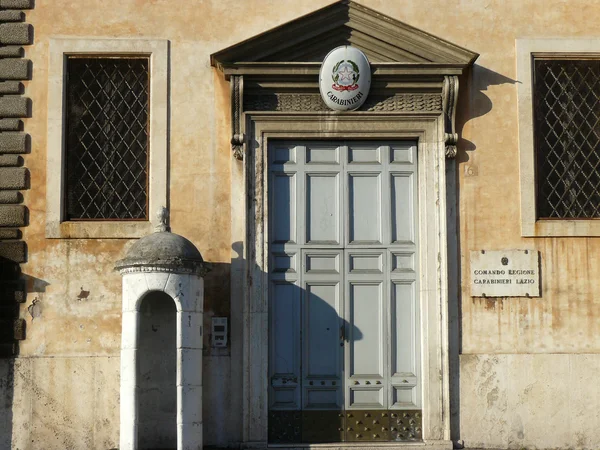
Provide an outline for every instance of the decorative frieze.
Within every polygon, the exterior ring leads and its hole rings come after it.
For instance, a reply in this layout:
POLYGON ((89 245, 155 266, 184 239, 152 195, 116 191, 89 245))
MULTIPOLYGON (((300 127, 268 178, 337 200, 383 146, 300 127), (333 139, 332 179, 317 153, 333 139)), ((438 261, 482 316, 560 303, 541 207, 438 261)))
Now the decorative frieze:
MULTIPOLYGON (((318 93, 264 93, 256 94, 252 93, 246 96, 244 100, 244 111, 307 112, 331 111, 325 104, 318 93)), ((358 111, 404 112, 442 112, 442 98, 440 94, 430 93, 418 94, 372 95, 368 97, 365 103, 358 111)))

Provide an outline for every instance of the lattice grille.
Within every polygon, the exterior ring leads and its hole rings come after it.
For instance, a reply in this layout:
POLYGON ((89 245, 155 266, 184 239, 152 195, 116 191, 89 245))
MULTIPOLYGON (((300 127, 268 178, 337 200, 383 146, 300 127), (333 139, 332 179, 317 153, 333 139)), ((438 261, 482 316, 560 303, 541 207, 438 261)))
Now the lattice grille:
POLYGON ((537 216, 543 218, 593 218, 600 217, 600 174, 598 170, 600 163, 600 60, 535 59, 534 64, 534 111, 537 169, 537 216))
POLYGON ((148 185, 148 136, 149 62, 147 58, 74 58, 68 58, 67 67, 67 117, 66 168, 66 215, 68 219, 147 219, 148 185))

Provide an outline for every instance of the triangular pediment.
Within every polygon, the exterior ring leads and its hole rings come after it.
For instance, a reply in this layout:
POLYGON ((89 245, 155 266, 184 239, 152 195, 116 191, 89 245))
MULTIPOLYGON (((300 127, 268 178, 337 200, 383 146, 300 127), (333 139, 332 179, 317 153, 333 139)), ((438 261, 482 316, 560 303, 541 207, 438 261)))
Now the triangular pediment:
POLYGON ((339 45, 351 45, 363 51, 372 63, 413 63, 466 67, 479 56, 475 53, 373 10, 348 0, 341 0, 326 7, 282 25, 211 55, 211 64, 220 67, 245 63, 312 63, 321 62, 328 52, 339 45))

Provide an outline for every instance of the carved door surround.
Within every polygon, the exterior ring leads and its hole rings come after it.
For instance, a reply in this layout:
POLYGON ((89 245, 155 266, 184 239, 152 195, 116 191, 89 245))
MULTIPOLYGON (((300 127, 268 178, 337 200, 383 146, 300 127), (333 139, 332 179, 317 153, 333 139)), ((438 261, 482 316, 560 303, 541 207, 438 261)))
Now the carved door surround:
POLYGON ((458 76, 477 59, 477 54, 416 29, 361 5, 344 0, 211 55, 211 62, 231 84, 232 135, 231 142, 234 157, 231 190, 232 242, 243 242, 243 258, 232 259, 232 299, 242 299, 239 313, 243 344, 235 351, 243 361, 243 445, 247 448, 266 448, 268 439, 268 252, 268 144, 272 139, 339 140, 413 139, 417 141, 420 276, 423 424, 422 440, 431 448, 451 448, 450 424, 447 309, 454 280, 448 280, 448 260, 456 261, 456 254, 448 255, 455 243, 453 208, 447 206, 447 200, 454 201, 454 165, 446 163, 456 155, 455 113, 458 91, 458 76), (368 99, 358 111, 336 112, 327 109, 319 94, 318 75, 321 60, 331 49, 340 45, 354 45, 368 56, 372 70, 372 86, 368 99))

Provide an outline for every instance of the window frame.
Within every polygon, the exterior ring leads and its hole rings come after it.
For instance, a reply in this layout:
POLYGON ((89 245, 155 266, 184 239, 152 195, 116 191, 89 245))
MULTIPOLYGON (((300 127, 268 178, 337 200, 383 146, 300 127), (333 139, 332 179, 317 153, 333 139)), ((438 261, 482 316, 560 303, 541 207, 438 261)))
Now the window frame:
POLYGON ((542 56, 556 58, 574 59, 579 57, 594 58, 600 59, 600 42, 596 39, 577 39, 544 38, 540 39, 516 39, 518 114, 520 181, 521 234, 523 237, 600 236, 600 219, 552 218, 537 218, 537 193, 533 109, 533 56, 542 56))
POLYGON ((85 39, 51 38, 49 43, 48 90, 48 116, 46 194, 46 238, 139 238, 154 231, 154 227, 159 225, 155 212, 160 207, 167 205, 168 87, 168 40, 130 39, 85 39), (65 173, 66 91, 67 59, 71 55, 86 56, 148 56, 149 62, 150 84, 148 158, 149 163, 148 204, 148 220, 129 221, 125 220, 66 220, 64 211, 65 195, 65 173))

